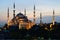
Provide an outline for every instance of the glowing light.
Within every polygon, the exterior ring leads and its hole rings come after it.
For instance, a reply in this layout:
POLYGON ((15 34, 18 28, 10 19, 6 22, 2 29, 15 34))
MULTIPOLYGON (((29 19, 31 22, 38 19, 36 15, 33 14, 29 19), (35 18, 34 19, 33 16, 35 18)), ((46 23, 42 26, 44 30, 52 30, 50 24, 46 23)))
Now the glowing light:
POLYGON ((50 28, 52 28, 52 25, 54 24, 50 24, 50 28))
POLYGON ((46 28, 45 26, 45 30, 48 30, 47 26, 46 28))
POLYGON ((52 29, 53 25, 54 24, 50 24, 50 31, 54 29, 53 28, 52 29))

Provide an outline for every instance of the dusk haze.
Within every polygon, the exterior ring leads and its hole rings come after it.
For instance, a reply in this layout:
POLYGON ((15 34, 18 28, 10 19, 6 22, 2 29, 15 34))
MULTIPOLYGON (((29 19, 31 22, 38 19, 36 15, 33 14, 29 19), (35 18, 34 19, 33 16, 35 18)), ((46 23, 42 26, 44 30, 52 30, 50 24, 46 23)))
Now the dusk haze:
POLYGON ((53 40, 57 39, 55 40, 60 39, 60 0, 0 0, 0 39, 8 39, 6 40, 11 39, 16 40, 14 39, 18 40, 16 39, 21 40, 53 40))

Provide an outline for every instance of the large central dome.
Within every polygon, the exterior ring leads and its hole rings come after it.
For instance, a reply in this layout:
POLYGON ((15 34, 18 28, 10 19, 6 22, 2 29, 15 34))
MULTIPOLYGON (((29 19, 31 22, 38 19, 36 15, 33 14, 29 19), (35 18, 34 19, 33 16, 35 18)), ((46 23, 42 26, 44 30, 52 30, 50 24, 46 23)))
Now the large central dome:
POLYGON ((19 19, 23 18, 27 19, 27 16, 26 16, 21 13, 19 13, 15 16, 19 18, 19 19))
POLYGON ((22 21, 27 22, 28 22, 27 16, 23 15, 22 13, 18 13, 16 16, 16 20, 21 20, 22 18, 22 21))

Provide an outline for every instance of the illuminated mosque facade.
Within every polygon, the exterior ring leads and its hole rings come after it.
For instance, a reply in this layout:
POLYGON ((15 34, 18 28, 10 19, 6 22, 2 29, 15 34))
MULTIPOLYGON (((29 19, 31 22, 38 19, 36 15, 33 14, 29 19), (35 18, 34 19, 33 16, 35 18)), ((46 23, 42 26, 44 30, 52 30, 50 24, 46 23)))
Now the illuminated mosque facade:
MULTIPOLYGON (((8 7, 7 14, 7 20, 8 18, 7 26, 8 24, 7 28, 9 28, 9 26, 16 25, 18 25, 19 29, 23 28, 30 29, 33 25, 37 24, 35 23, 36 21, 36 19, 35 12, 36 14, 35 10, 35 6, 34 4, 33 12, 34 16, 33 14, 34 19, 33 17, 33 23, 31 20, 30 21, 26 15, 26 8, 24 11, 25 14, 21 13, 21 12, 16 15, 15 14, 15 4, 14 2, 13 9, 13 17, 9 22, 9 9, 8 7)), ((55 22, 55 13, 53 9, 52 23, 51 25, 50 23, 50 27, 52 27, 53 24, 54 26, 55 22)), ((42 13, 40 13, 40 25, 43 25, 42 18, 42 13)))
MULTIPOLYGON (((20 30, 22 28, 30 29, 35 23, 35 18, 33 23, 30 19, 29 21, 26 15, 26 9, 25 11, 25 15, 21 13, 21 12, 16 15, 15 14, 15 4, 14 2, 13 9, 14 7, 13 14, 13 20, 12 18, 10 22, 9 19, 9 7, 8 10, 8 14, 7 12, 8 16, 7 14, 8 22, 7 21, 8 27, 9 29, 9 26, 16 25, 18 25, 20 30)), ((34 9, 34 16, 35 14, 35 7, 34 9)))

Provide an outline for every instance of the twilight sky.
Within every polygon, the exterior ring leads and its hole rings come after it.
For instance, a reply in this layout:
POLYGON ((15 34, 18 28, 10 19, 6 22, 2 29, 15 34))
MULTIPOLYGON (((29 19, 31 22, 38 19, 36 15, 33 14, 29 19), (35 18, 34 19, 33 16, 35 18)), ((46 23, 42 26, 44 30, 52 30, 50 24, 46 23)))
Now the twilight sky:
MULTIPOLYGON (((24 9, 26 8, 28 19, 34 18, 33 17, 33 7, 35 3, 36 9, 36 18, 38 18, 40 13, 41 12, 44 18, 44 16, 52 16, 52 12, 54 8, 55 12, 56 17, 57 16, 60 16, 60 0, 0 0, 0 22, 3 21, 7 21, 7 9, 9 6, 10 12, 10 19, 12 19, 13 13, 13 4, 15 1, 16 9, 16 14, 20 12, 22 12, 24 15, 24 9)), ((60 20, 60 19, 59 18, 59 20, 60 20)))

